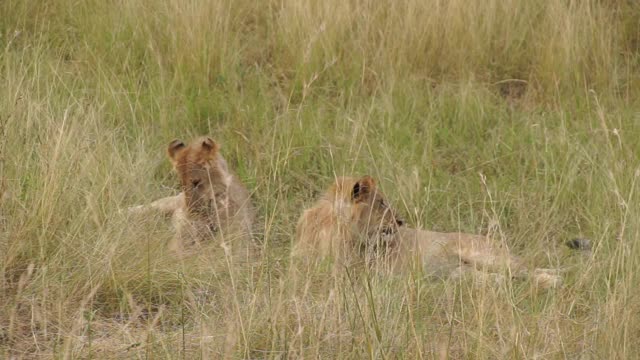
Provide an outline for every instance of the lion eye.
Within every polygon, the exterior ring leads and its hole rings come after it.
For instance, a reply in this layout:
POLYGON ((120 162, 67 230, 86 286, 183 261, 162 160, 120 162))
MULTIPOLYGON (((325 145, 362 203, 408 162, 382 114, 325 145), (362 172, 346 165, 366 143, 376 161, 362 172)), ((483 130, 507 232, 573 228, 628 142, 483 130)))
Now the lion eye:
POLYGON ((195 179, 191 180, 191 183, 194 188, 196 188, 201 184, 201 180, 199 179, 195 179))

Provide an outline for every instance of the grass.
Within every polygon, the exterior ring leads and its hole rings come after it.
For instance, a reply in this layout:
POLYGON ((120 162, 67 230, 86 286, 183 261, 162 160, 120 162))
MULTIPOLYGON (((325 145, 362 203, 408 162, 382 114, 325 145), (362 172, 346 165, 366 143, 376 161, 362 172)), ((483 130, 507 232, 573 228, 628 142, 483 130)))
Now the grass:
POLYGON ((95 358, 630 358, 639 351, 640 211, 637 184, 640 168, 640 75, 640 5, 624 1, 399 1, 152 1, 0 1, 0 302, 0 358, 95 358), (568 268, 564 288, 538 293, 530 283, 516 281, 500 287, 423 278, 419 272, 389 277, 356 267, 334 272, 324 263, 304 268, 289 264, 289 251, 297 218, 336 174, 372 174, 411 225, 443 231, 496 232, 515 252, 536 265, 568 268), (173 233, 164 218, 131 219, 119 210, 177 192, 177 182, 163 151, 172 138, 188 139, 206 133, 221 142, 223 154, 252 192, 260 214, 263 250, 253 263, 227 257, 215 243, 188 259, 176 260, 165 248, 173 233), (595 248, 589 256, 569 252, 561 243, 577 235, 591 238, 595 248))

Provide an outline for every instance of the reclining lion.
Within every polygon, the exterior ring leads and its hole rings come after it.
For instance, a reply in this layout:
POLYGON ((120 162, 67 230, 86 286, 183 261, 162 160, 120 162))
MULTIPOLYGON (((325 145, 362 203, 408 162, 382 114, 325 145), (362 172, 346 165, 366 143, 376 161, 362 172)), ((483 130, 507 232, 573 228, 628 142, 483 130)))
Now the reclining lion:
POLYGON ((208 137, 199 137, 188 145, 179 140, 173 140, 168 147, 168 155, 179 176, 182 190, 181 194, 160 199, 149 204, 130 208, 129 213, 139 213, 154 210, 171 215, 176 232, 175 240, 170 247, 175 250, 181 250, 183 246, 200 242, 217 235, 227 242, 250 238, 255 216, 248 190, 228 168, 226 161, 219 152, 219 145, 208 137))
POLYGON ((365 176, 360 178, 346 177, 337 178, 324 195, 310 208, 304 211, 299 220, 296 232, 296 239, 293 254, 299 256, 303 255, 344 257, 363 257, 375 252, 374 260, 379 260, 381 256, 393 270, 409 268, 417 263, 426 273, 454 276, 470 273, 481 275, 492 274, 499 278, 505 273, 510 273, 512 277, 521 278, 531 277, 535 284, 543 288, 552 288, 561 285, 561 279, 557 270, 536 268, 530 271, 518 257, 511 255, 507 249, 502 248, 488 237, 480 235, 461 233, 443 233, 410 228, 406 226, 396 210, 390 206, 371 177, 365 176))

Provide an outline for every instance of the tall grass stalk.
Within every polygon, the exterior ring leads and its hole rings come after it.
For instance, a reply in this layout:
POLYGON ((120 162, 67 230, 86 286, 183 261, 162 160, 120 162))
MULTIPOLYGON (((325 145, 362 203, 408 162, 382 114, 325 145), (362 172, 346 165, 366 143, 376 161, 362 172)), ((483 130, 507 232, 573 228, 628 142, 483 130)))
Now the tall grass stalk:
POLYGON ((394 0, 305 1, 189 0, 69 1, 3 0, 0 7, 0 357, 5 358, 439 358, 630 358, 639 352, 640 210, 636 185, 640 173, 639 46, 640 5, 630 1, 394 0), (530 264, 567 269, 563 288, 541 293, 529 282, 513 281, 501 286, 424 277, 420 270, 391 276, 356 265, 338 270, 322 260, 298 267, 289 257, 297 217, 335 177, 344 174, 371 174, 411 225, 442 231, 491 232, 530 264), (230 166, 250 188, 258 208, 261 249, 251 260, 231 258, 218 243, 207 244, 197 255, 179 259, 166 248, 173 234, 169 223, 160 216, 137 218, 124 215, 127 207, 179 192, 177 181, 164 154, 168 141, 207 133, 219 141, 230 166), (575 236, 593 239, 591 254, 576 254, 564 249, 561 243, 575 236))

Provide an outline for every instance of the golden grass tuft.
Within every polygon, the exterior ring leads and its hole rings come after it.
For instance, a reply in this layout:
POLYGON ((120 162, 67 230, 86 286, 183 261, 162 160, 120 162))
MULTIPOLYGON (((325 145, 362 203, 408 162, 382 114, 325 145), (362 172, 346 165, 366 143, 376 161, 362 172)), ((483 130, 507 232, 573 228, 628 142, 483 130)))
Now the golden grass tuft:
POLYGON ((640 231, 637 183, 639 171, 639 5, 626 1, 365 1, 262 1, 230 0, 0 1, 0 309, 0 358, 121 358, 125 357, 204 358, 631 358, 638 352, 640 231), (542 266, 569 268, 563 289, 537 294, 532 283, 512 281, 502 286, 424 278, 419 271, 389 278, 355 266, 336 273, 324 262, 298 268, 288 262, 296 219, 336 175, 371 174, 412 225, 443 231, 493 232, 502 236, 515 254, 542 266), (173 231, 162 217, 128 218, 121 209, 175 193, 178 183, 163 152, 169 140, 203 134, 214 135, 229 163, 248 186, 259 209, 262 251, 254 262, 230 257, 214 242, 192 257, 177 259, 165 249, 173 231), (561 242, 579 235, 593 239, 592 254, 576 254, 564 249, 561 242))

